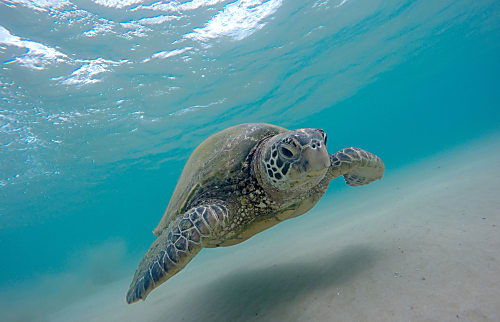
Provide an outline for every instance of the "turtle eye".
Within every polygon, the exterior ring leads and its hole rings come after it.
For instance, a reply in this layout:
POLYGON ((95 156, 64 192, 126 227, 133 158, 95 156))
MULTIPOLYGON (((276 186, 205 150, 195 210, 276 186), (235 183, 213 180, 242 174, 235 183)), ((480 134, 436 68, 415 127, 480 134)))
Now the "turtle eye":
POLYGON ((296 156, 295 149, 294 149, 290 147, 281 145, 279 150, 281 155, 286 158, 289 159, 294 159, 296 156))
POLYGON ((324 142, 325 146, 327 142, 327 136, 325 132, 324 134, 324 142))

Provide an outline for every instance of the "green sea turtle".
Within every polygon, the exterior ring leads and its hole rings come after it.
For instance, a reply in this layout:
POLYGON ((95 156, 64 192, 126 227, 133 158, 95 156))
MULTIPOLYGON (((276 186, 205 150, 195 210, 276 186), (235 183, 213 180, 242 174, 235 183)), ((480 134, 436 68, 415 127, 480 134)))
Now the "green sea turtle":
POLYGON ((326 148, 327 136, 322 129, 300 129, 291 131, 284 128, 268 124, 255 123, 234 126, 210 136, 195 149, 186 164, 163 217, 153 232, 157 237, 138 266, 126 297, 128 303, 144 300, 149 293, 185 267, 201 249, 237 244, 285 220, 304 214, 314 206, 327 190, 330 180, 343 175, 347 184, 353 186, 364 185, 381 178, 385 168, 380 158, 359 148, 349 147, 329 156, 326 148))

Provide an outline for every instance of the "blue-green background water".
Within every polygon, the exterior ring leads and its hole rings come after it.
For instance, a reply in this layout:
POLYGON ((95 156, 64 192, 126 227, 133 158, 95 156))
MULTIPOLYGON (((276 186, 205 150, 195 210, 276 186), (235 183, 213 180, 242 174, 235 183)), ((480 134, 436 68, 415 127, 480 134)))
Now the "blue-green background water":
MULTIPOLYGON (((377 1, 371 0, 289 1, 285 0, 187 1, 62 1, 3 0, 0 4, 0 292, 6 294, 41 280, 46 276, 75 271, 90 277, 89 282, 99 286, 133 271, 137 260, 153 239, 151 232, 163 213, 184 164, 192 150, 207 136, 234 124, 246 122, 268 122, 291 128, 321 127, 329 134, 328 150, 332 153, 345 146, 360 146, 383 157, 389 172, 432 154, 500 129, 500 2, 492 0, 377 1)), ((341 191, 343 186, 330 187, 329 194, 341 191)))

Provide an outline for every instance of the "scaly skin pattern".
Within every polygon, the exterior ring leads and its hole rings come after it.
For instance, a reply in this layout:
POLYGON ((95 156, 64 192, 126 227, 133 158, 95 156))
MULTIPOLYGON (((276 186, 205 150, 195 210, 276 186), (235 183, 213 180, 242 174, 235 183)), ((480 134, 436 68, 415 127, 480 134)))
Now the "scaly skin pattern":
POLYGON ((223 203, 219 203, 193 208, 181 216, 177 217, 175 221, 155 240, 139 265, 126 298, 128 303, 133 303, 140 299, 144 299, 153 289, 183 269, 202 248, 207 240, 212 240, 229 222, 228 210, 223 203))
POLYGON ((349 147, 341 150, 334 154, 330 155, 330 159, 331 165, 324 179, 329 181, 339 176, 343 176, 347 184, 351 186, 356 186, 365 185, 382 178, 385 169, 385 165, 379 157, 362 149, 355 147, 349 147))
MULTIPOLYGON (((276 154, 276 140, 272 141, 272 137, 266 137, 254 146, 242 162, 240 169, 228 177, 220 179, 199 188, 195 196, 185 204, 185 212, 176 216, 166 229, 162 230, 139 265, 127 295, 127 302, 132 303, 145 298, 155 288, 183 269, 202 248, 229 246, 239 243, 282 221, 304 214, 314 206, 327 190, 330 180, 343 175, 346 183, 353 186, 367 184, 382 177, 384 170, 384 165, 380 158, 359 148, 345 148, 334 154, 329 155, 329 166, 314 185, 306 184, 302 190, 280 190, 280 178, 288 173, 287 161, 276 154)), ((314 149, 325 148, 326 136, 320 129, 324 139, 319 136, 307 145, 314 149)), ((303 144, 298 140, 297 145, 303 144)))

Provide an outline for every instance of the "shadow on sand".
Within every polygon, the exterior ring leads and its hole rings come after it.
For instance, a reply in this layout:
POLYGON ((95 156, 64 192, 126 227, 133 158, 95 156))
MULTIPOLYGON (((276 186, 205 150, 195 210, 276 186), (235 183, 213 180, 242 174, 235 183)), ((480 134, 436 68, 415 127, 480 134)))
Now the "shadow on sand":
MULTIPOLYGON (((299 303, 301 299, 318 290, 340 286, 360 273, 371 268, 380 257, 378 251, 366 245, 355 245, 333 253, 317 258, 310 256, 302 261, 298 258, 293 262, 278 264, 265 268, 234 272, 228 275, 200 288, 196 294, 190 294, 183 302, 187 304, 180 309, 177 318, 183 321, 197 321, 201 318, 205 321, 242 321, 260 319, 273 312, 286 310, 291 305, 299 303)), ((167 313, 163 316, 173 316, 167 313)))

